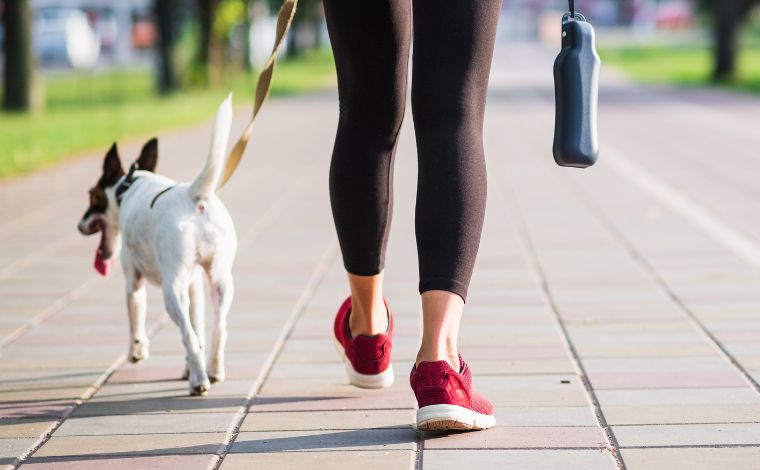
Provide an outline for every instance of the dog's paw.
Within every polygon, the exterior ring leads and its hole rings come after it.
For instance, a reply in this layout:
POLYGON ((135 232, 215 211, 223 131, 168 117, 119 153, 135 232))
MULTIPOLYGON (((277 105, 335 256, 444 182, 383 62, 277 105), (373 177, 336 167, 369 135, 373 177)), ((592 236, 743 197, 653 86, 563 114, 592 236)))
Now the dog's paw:
POLYGON ((190 396, 203 396, 207 395, 207 394, 210 389, 210 384, 208 380, 204 382, 197 385, 190 384, 189 388, 190 396))
POLYGON ((134 363, 138 363, 149 358, 149 342, 146 340, 134 340, 130 347, 128 358, 129 362, 134 363))
POLYGON ((212 360, 209 366, 208 371, 208 378, 212 384, 224 381, 225 379, 225 369, 221 362, 212 360))
POLYGON ((224 372, 218 372, 216 373, 209 373, 208 377, 211 384, 214 384, 225 381, 225 376, 224 372))

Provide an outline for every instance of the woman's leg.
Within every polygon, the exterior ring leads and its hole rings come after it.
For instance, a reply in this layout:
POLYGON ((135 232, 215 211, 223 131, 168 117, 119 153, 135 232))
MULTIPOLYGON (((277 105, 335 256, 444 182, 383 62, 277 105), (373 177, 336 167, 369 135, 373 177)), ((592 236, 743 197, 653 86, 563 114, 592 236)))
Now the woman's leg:
POLYGON ((392 173, 397 137, 404 116, 408 59, 411 31, 411 6, 408 0, 364 0, 358 1, 324 0, 326 18, 337 69, 340 106, 340 116, 330 171, 330 192, 333 215, 352 294, 350 326, 353 335, 364 334, 371 335, 385 331, 387 324, 387 315, 382 296, 382 273, 392 210, 392 173))
POLYGON ((413 0, 414 44, 412 101, 418 153, 418 187, 416 213, 416 229, 423 310, 423 342, 416 362, 446 360, 457 370, 459 365, 456 343, 460 319, 480 240, 486 201, 486 173, 482 134, 487 86, 501 0, 464 1, 460 0, 413 0))

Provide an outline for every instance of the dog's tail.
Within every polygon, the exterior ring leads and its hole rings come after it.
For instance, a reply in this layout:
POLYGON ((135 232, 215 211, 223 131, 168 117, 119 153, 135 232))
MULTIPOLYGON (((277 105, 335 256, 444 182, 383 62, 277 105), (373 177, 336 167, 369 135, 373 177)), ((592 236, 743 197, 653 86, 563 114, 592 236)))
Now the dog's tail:
POLYGON ((190 192, 193 197, 197 199, 205 199, 215 192, 222 174, 232 122, 232 107, 231 103, 232 95, 231 93, 222 103, 217 111, 214 123, 209 157, 206 164, 200 174, 193 182, 190 187, 190 192))

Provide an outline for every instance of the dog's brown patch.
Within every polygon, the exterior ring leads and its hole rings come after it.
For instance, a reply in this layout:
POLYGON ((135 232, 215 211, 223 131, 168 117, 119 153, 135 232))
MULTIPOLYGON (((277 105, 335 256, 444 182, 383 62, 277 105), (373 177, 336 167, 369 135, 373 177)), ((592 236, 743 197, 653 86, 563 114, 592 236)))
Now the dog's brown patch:
POLYGON ((108 204, 108 199, 104 188, 100 186, 95 186, 89 190, 90 207, 90 211, 93 212, 103 213, 106 211, 108 204))

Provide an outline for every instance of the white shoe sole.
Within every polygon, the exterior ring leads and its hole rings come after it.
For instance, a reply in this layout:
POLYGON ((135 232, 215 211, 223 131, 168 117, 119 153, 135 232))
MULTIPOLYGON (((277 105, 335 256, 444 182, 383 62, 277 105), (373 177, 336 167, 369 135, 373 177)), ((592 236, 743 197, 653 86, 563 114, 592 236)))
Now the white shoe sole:
POLYGON ((469 409, 455 405, 442 404, 440 405, 431 405, 423 407, 417 410, 416 419, 418 430, 435 431, 464 430, 482 430, 492 428, 495 424, 495 417, 492 415, 481 414, 469 409))
POLYGON ((394 381, 394 376, 392 364, 390 364, 386 370, 378 374, 368 375, 357 372, 353 367, 350 361, 346 356, 342 345, 333 337, 335 346, 345 365, 349 381, 353 385, 360 388, 373 389, 377 389, 390 387, 394 381))

